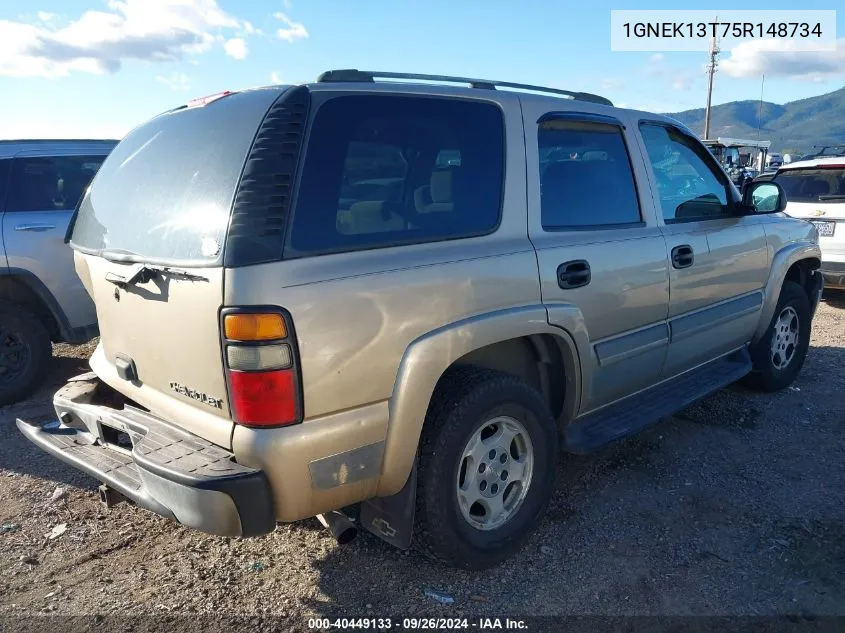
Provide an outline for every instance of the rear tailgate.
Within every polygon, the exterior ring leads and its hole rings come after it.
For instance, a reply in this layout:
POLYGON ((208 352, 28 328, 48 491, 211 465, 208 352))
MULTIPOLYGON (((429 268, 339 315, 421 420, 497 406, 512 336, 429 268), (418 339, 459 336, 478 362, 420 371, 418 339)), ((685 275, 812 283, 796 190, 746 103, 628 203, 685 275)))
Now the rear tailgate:
POLYGON ((158 116, 130 133, 115 149, 102 166, 80 206, 70 240, 79 274, 96 304, 101 343, 90 364, 101 379, 156 414, 216 444, 229 448, 233 429, 221 351, 219 321, 223 298, 223 254, 233 202, 244 164, 265 114, 282 91, 278 88, 230 94, 158 116))
POLYGON ((208 281, 193 281, 159 275, 147 282, 120 287, 106 280, 115 276, 128 278, 139 266, 114 263, 99 257, 76 254, 87 269, 100 327, 101 345, 91 362, 92 368, 105 382, 145 407, 191 432, 221 446, 229 447, 232 427, 222 363, 218 317, 222 301, 223 268, 191 268, 191 274, 204 277, 208 281), (119 367, 131 366, 128 376, 120 376, 119 367))

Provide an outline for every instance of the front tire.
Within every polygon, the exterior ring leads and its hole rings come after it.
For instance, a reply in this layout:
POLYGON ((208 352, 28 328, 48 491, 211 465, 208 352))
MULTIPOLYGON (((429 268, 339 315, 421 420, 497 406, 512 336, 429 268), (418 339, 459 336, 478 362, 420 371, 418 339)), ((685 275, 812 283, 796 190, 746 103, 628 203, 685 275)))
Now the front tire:
POLYGON ((809 300, 805 291, 800 284, 790 281, 785 281, 771 322, 763 337, 751 346, 750 351, 754 369, 743 382, 748 386, 759 391, 771 392, 781 390, 793 382, 802 368, 809 345, 811 330, 811 309, 809 300))
POLYGON ((467 569, 485 569, 500 563, 518 550, 538 524, 548 505, 554 486, 559 441, 557 425, 541 395, 524 380, 501 372, 471 367, 449 369, 440 382, 426 417, 420 451, 416 522, 417 547, 430 557, 450 565, 467 569))

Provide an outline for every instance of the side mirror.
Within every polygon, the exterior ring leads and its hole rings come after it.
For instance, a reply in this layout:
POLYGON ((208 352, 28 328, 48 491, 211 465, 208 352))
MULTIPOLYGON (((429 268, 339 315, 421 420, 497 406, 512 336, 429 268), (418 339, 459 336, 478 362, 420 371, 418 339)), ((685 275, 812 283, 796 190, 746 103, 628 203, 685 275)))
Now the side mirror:
POLYGON ((768 214, 782 212, 786 207, 787 200, 785 192, 778 183, 771 181, 751 182, 745 189, 743 193, 743 205, 748 213, 759 214, 768 214))

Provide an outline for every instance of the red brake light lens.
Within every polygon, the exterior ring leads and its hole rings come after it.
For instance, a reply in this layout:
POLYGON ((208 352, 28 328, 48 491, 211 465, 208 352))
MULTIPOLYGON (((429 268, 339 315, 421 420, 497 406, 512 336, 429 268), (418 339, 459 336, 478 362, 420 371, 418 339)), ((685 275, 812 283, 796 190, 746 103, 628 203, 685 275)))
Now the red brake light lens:
POLYGON ((221 98, 232 94, 232 92, 228 90, 190 100, 185 106, 189 108, 205 106, 221 98))
POLYGON ((281 426, 297 422, 297 402, 298 398, 297 385, 293 370, 284 370, 257 372, 229 371, 231 394, 231 403, 236 420, 240 425, 254 427, 281 426))

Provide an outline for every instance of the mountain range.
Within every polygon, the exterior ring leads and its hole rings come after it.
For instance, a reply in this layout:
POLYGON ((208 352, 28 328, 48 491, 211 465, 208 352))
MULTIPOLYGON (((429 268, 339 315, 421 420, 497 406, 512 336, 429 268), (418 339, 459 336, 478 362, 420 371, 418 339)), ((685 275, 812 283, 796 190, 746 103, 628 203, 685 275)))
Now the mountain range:
MULTIPOLYGON (((756 101, 736 101, 711 107, 710 138, 723 137, 772 140, 771 151, 782 153, 805 154, 811 152, 814 145, 845 145, 845 87, 833 92, 782 104, 756 101)), ((667 114, 688 126, 694 132, 703 135, 705 108, 699 108, 682 112, 667 114)))

